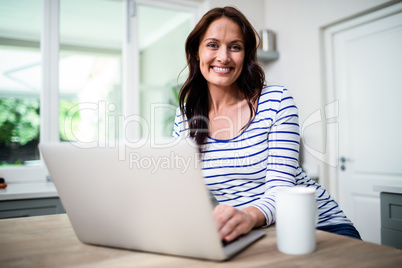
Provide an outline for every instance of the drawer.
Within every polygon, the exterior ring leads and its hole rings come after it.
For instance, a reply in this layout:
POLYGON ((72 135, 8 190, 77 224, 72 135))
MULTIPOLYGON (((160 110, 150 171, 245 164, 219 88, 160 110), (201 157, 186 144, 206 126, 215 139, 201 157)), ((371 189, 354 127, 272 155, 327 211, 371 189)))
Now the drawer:
POLYGON ((390 229, 385 228, 381 228, 381 244, 402 249, 402 232, 390 229))
POLYGON ((10 218, 23 217, 35 216, 56 214, 65 213, 65 211, 59 199, 60 198, 40 198, 38 199, 30 199, 14 200, 0 201, 0 219, 10 218))
POLYGON ((402 194, 397 194, 382 192, 381 195, 381 225, 383 228, 392 229, 398 231, 402 231, 402 194))

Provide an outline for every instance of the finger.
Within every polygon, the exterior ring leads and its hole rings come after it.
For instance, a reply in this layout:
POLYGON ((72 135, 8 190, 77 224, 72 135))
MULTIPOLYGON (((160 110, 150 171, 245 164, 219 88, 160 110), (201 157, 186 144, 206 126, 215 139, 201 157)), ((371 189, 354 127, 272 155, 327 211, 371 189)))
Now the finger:
POLYGON ((222 237, 225 241, 230 242, 239 236, 240 234, 238 230, 238 227, 236 227, 232 229, 231 232, 225 235, 222 235, 222 237))
POLYGON ((229 242, 235 239, 239 236, 245 233, 244 230, 243 226, 244 226, 241 221, 239 223, 229 230, 231 231, 229 232, 223 236, 223 239, 228 242, 229 242))
POLYGON ((252 228, 250 224, 250 220, 248 219, 246 214, 240 211, 238 211, 235 216, 231 218, 221 230, 223 238, 227 241, 231 241, 238 237, 240 235, 248 233, 252 228))
POLYGON ((214 209, 213 214, 214 218, 216 222, 219 231, 223 226, 224 226, 229 219, 233 216, 233 212, 231 207, 224 205, 219 205, 214 209))
POLYGON ((224 225, 220 230, 220 233, 221 237, 227 241, 230 241, 236 237, 241 233, 238 232, 242 229, 239 229, 242 223, 242 219, 240 214, 238 213, 237 213, 231 217, 224 225))

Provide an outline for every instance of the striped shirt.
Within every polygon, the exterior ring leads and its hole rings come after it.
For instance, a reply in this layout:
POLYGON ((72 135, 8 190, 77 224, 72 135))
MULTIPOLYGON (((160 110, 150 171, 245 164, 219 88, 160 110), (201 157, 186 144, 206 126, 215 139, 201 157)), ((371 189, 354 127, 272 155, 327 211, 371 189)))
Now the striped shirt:
MULTIPOLYGON (((306 175, 298 164, 299 146, 300 140, 298 110, 293 99, 288 90, 281 86, 268 86, 263 88, 257 104, 256 115, 248 126, 237 136, 231 139, 223 140, 208 137, 201 150, 202 154, 201 164, 205 183, 208 188, 220 203, 241 209, 251 205, 257 208, 266 216, 266 226, 275 222, 275 193, 281 187, 290 187, 302 185, 315 188, 319 219, 317 227, 338 224, 352 224, 340 209, 338 205, 325 189, 306 175)), ((173 136, 177 138, 187 138, 189 134, 187 122, 178 108, 176 115, 173 136)))

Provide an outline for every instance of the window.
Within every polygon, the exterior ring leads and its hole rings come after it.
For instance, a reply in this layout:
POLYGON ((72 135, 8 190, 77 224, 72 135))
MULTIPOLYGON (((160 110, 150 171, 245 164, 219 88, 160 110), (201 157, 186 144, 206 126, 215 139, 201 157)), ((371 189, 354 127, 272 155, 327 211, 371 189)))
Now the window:
POLYGON ((178 78, 185 65, 184 42, 193 25, 199 3, 190 1, 184 5, 182 1, 169 1, 123 0, 119 1, 99 0, 21 0, 4 2, 0 7, 0 103, 0 152, 0 171, 7 180, 43 180, 47 172, 41 161, 37 146, 39 142, 60 142, 71 140, 97 143, 100 139, 113 140, 124 137, 131 131, 138 138, 153 135, 157 137, 170 136, 173 120, 171 115, 177 105, 176 96, 177 90, 185 77, 185 72, 178 78), (124 118, 136 113, 147 123, 147 127, 135 124, 124 125, 124 118))
POLYGON ((0 123, 0 167, 9 166, 19 166, 30 163, 30 160, 35 160, 39 159, 39 153, 37 147, 39 140, 40 132, 40 113, 41 68, 40 41, 42 17, 42 0, 33 0, 31 1, 8 1, 0 6, 0 123))
POLYGON ((90 0, 82 1, 60 0, 60 45, 59 68, 59 119, 60 140, 64 141, 71 140, 89 143, 97 142, 101 139, 115 139, 117 127, 113 122, 109 122, 108 118, 122 114, 122 69, 123 23, 123 1, 108 1, 90 0))
POLYGON ((177 96, 179 88, 186 76, 186 70, 182 71, 186 65, 186 60, 184 46, 187 36, 191 30, 193 15, 187 11, 177 10, 145 5, 139 5, 137 9, 138 11, 138 35, 140 58, 140 82, 139 86, 140 94, 140 115, 147 122, 146 127, 141 133, 142 138, 151 135, 156 138, 171 136, 174 122, 175 111, 178 106, 177 96))

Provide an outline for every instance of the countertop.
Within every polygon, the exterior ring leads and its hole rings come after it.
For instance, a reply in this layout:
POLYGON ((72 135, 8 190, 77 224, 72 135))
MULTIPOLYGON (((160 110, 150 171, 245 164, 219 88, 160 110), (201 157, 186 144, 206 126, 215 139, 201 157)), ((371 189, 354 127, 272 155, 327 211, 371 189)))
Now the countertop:
POLYGON ((321 231, 316 231, 317 248, 313 253, 302 255, 290 255, 279 252, 277 248, 275 225, 266 228, 266 236, 262 238, 228 261, 220 262, 209 261, 166 255, 149 253, 131 250, 123 250, 109 247, 93 246, 81 243, 77 238, 66 214, 54 215, 2 220, 0 222, 0 262, 3 267, 97 267, 190 267, 194 268, 217 267, 317 267, 332 267, 336 268, 343 267, 382 267, 401 267, 402 261, 402 250, 374 244, 356 239, 321 231))
POLYGON ((22 182, 8 183, 8 187, 4 189, 0 189, 0 201, 9 200, 27 199, 38 198, 58 197, 58 193, 55 186, 52 182, 42 181, 34 181, 32 182, 22 182))
POLYGON ((398 194, 402 194, 402 187, 398 187, 382 186, 374 186, 374 191, 381 192, 393 193, 398 194))

